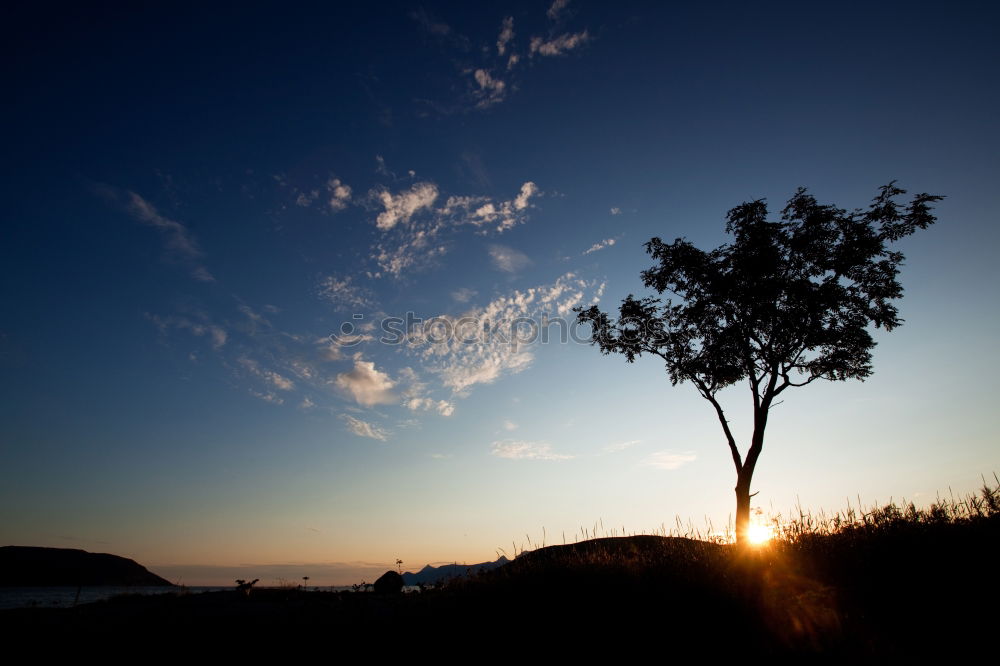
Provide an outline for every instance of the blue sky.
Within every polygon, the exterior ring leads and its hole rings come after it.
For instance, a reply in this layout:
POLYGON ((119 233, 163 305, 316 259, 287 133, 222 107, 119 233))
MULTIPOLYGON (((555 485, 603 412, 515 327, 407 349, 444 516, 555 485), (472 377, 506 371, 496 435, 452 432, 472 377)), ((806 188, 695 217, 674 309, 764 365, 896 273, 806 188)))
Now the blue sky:
MULTIPOLYGON (((638 272, 651 265, 641 245, 652 236, 687 238, 704 249, 724 243, 724 213, 743 201, 765 198, 777 209, 800 185, 841 208, 865 207, 883 183, 944 195, 935 226, 906 240, 900 329, 876 334, 875 373, 867 382, 819 383, 792 394, 775 410, 754 485, 761 508, 843 508, 847 501, 932 500, 936 492, 967 492, 1000 467, 996 437, 998 177, 997 9, 987 4, 716 5, 710 8, 572 1, 564 3, 385 3, 377 6, 269 3, 235 9, 176 3, 12 15, 5 32, 2 287, 6 306, 0 319, 0 540, 6 543, 78 547, 132 556, 188 582, 226 582, 237 564, 299 566, 318 583, 353 582, 367 564, 486 560, 538 541, 578 538, 582 527, 647 532, 682 521, 722 527, 732 510, 734 471, 711 407, 689 385, 671 387, 661 364, 645 358, 632 365, 575 342, 386 344, 379 324, 388 317, 476 321, 571 314, 570 307, 598 302, 611 310, 628 293, 644 293, 638 272)), ((747 434, 749 399, 740 387, 725 395, 737 427, 747 434)))

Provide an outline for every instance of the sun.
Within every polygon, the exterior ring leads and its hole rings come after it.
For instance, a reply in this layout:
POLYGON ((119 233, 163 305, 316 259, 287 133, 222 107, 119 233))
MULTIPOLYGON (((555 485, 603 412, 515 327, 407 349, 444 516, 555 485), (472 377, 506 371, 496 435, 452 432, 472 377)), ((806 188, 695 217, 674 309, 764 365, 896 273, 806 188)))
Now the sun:
POLYGON ((769 526, 757 524, 751 524, 748 528, 747 536, 750 542, 755 545, 761 545, 767 543, 773 536, 771 528, 769 526))

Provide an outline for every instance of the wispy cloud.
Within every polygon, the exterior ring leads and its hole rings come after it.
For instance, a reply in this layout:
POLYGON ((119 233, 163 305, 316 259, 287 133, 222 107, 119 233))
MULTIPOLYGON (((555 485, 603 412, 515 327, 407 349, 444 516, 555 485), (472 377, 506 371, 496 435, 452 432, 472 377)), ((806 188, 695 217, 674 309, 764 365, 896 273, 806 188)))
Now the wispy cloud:
POLYGON ((279 405, 284 404, 284 399, 270 391, 258 391, 252 388, 247 391, 255 397, 266 402, 279 405))
POLYGON ((530 264, 530 259, 523 253, 513 248, 503 245, 495 244, 490 246, 488 251, 492 262, 496 268, 504 272, 513 273, 517 272, 530 264))
POLYGON ((351 276, 340 277, 332 275, 321 278, 318 287, 318 293, 320 297, 330 302, 336 306, 349 309, 354 308, 370 308, 374 306, 375 300, 374 294, 366 287, 356 284, 351 276))
MULTIPOLYGON (((459 395, 466 394, 474 385, 492 383, 504 375, 515 374, 527 369, 533 361, 535 347, 550 335, 549 328, 511 331, 515 321, 529 320, 543 322, 545 317, 568 314, 574 306, 583 301, 587 292, 593 289, 593 284, 568 273, 550 284, 532 288, 495 299, 485 306, 468 310, 458 315, 440 315, 432 320, 446 325, 452 331, 452 335, 439 339, 435 329, 426 331, 416 328, 412 333, 407 350, 420 358, 426 370, 439 378, 443 385, 459 395)), ((551 331, 552 338, 558 338, 560 330, 551 331)))
POLYGON ((409 409, 413 411, 422 411, 433 410, 443 416, 451 416, 455 409, 455 403, 444 400, 435 400, 431 398, 425 398, 415 397, 404 401, 404 405, 409 409))
POLYGON ((616 442, 605 447, 604 451, 608 453, 615 453, 620 452, 639 444, 643 440, 630 440, 628 441, 616 442))
POLYGON ((376 225, 379 230, 386 231, 391 229, 401 222, 407 222, 419 211, 430 208, 438 196, 438 189, 435 184, 427 182, 416 183, 408 190, 394 194, 385 188, 376 188, 369 195, 385 209, 376 217, 376 225))
MULTIPOLYGON (((154 205, 135 192, 128 191, 124 192, 124 205, 126 210, 134 219, 147 226, 157 229, 165 240, 166 256, 169 260, 187 265, 191 276, 198 281, 211 282, 215 280, 211 273, 200 263, 204 255, 193 235, 185 225, 161 214, 154 205)), ((120 201, 120 190, 107 186, 99 186, 99 192, 115 201, 120 201)))
POLYGON ((373 257, 379 269, 378 274, 399 277, 405 272, 422 268, 449 251, 445 231, 453 232, 463 227, 471 227, 483 234, 504 232, 526 221, 533 199, 541 193, 535 182, 528 181, 523 183, 517 195, 508 200, 498 200, 485 196, 449 196, 440 207, 433 206, 439 195, 437 185, 429 182, 417 183, 408 190, 395 194, 385 189, 373 191, 373 198, 378 201, 383 209, 376 218, 375 223, 383 237, 375 244, 373 257))
POLYGON ((427 384, 421 380, 412 368, 405 367, 400 370, 399 376, 401 381, 407 384, 402 396, 402 404, 412 411, 434 411, 443 416, 451 416, 455 410, 454 402, 441 399, 435 399, 429 396, 427 384))
POLYGON ((264 380, 273 388, 283 391, 291 391, 295 386, 291 380, 284 376, 272 370, 262 368, 257 361, 246 357, 242 357, 238 359, 238 363, 251 374, 256 376, 264 380))
POLYGON ((558 19, 561 12, 569 4, 570 0, 554 0, 550 6, 546 13, 549 19, 554 21, 558 19))
POLYGON ((169 328, 186 330, 198 337, 204 336, 209 339, 213 348, 217 350, 223 347, 228 339, 228 333, 223 327, 209 321, 203 316, 204 321, 194 321, 184 316, 162 316, 147 314, 146 317, 155 324, 161 333, 165 334, 169 328))
POLYGON ((345 422, 348 430, 357 436, 375 439, 381 441, 387 441, 389 434, 387 430, 366 421, 359 419, 347 414, 342 414, 341 417, 345 422))
POLYGON ((697 456, 692 452, 682 452, 662 451, 653 453, 643 461, 644 466, 667 470, 674 470, 679 468, 686 464, 696 460, 697 456))
POLYGON ((479 293, 474 289, 463 287, 451 292, 451 296, 454 301, 461 303, 467 303, 479 293))
POLYGON ((616 245, 616 239, 610 238, 611 239, 606 239, 592 245, 589 249, 585 250, 582 254, 587 255, 612 246, 616 245))
POLYGON ((578 48, 588 41, 590 37, 587 29, 577 33, 566 33, 549 39, 545 39, 537 36, 532 38, 529 45, 529 54, 533 56, 537 54, 543 56, 560 56, 571 50, 578 48))
POLYGON ((507 90, 507 83, 503 80, 482 68, 474 69, 473 77, 478 87, 474 92, 477 108, 487 108, 504 100, 507 90))
MULTIPOLYGON (((515 33, 513 16, 503 17, 493 45, 484 44, 478 49, 471 48, 470 41, 457 33, 447 24, 430 18, 422 9, 411 14, 426 34, 434 36, 439 43, 450 43, 461 55, 455 58, 456 67, 464 80, 464 92, 460 101, 453 103, 442 103, 427 99, 419 100, 437 112, 447 114, 475 109, 484 110, 505 101, 516 88, 515 69, 525 56, 552 56, 561 55, 580 46, 590 38, 588 30, 545 37, 536 36, 519 45, 515 33)), ((561 21, 569 0, 555 0, 547 9, 546 14, 551 21, 561 21)))
POLYGON ((430 16, 423 8, 412 11, 409 15, 425 32, 438 37, 446 37, 453 34, 452 28, 447 24, 430 16))
POLYGON ((492 455, 500 458, 520 460, 565 460, 573 458, 573 455, 559 454, 552 451, 551 447, 548 443, 516 440, 493 441, 491 448, 492 455))
POLYGON ((609 212, 613 216, 617 216, 622 214, 622 209, 619 207, 612 207, 609 212))
POLYGON ((500 32, 497 39, 497 53, 502 56, 506 53, 508 43, 514 38, 513 21, 513 17, 507 17, 503 19, 500 32))
POLYGON ((352 198, 352 188, 348 185, 344 183, 338 178, 331 178, 327 183, 327 188, 329 196, 328 204, 331 210, 335 212, 346 209, 352 198))
POLYGON ((523 183, 517 195, 513 199, 496 201, 489 197, 463 196, 451 196, 439 211, 442 217, 449 219, 453 225, 468 224, 478 228, 494 227, 495 231, 501 233, 525 222, 528 209, 532 207, 532 199, 541 193, 536 183, 529 181, 523 183))

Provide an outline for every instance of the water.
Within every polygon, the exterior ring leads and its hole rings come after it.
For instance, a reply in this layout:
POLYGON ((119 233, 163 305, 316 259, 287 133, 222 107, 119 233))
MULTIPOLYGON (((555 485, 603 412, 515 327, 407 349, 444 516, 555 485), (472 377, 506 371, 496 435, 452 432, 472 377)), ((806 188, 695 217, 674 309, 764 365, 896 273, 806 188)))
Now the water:
MULTIPOLYGON (((50 608, 67 608, 75 605, 94 602, 125 594, 136 594, 151 595, 177 593, 183 590, 193 594, 205 592, 232 591, 236 587, 228 586, 147 587, 109 586, 86 586, 79 589, 74 587, 0 587, 0 610, 25 607, 50 608)), ((354 591, 354 586, 308 586, 307 591, 333 592, 354 591)), ((419 593, 419 586, 404 586, 403 593, 419 593)), ((261 586, 254 589, 273 589, 261 586)), ((371 592, 370 584, 365 591, 371 592)))
MULTIPOLYGON (((122 594, 155 594, 174 593, 183 589, 178 587, 85 586, 79 589, 79 598, 77 598, 78 588, 74 587, 0 587, 0 610, 5 609, 28 607, 47 607, 52 608, 71 607, 76 603, 80 604, 98 601, 122 594)), ((225 587, 187 587, 188 592, 201 592, 233 589, 232 585, 225 587)))

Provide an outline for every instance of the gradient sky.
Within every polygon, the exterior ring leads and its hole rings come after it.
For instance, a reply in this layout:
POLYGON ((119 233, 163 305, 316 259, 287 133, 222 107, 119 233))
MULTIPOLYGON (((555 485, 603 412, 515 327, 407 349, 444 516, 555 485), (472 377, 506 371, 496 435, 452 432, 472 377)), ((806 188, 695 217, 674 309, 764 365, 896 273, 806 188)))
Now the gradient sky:
MULTIPOLYGON (((904 241, 902 328, 877 335, 873 375, 867 382, 820 383, 789 393, 774 412, 755 480, 756 507, 785 512, 796 503, 819 510, 905 498, 921 503, 971 490, 1000 468, 997 397, 1000 173, 998 11, 993 3, 713 4, 558 2, 552 3, 252 3, 214 7, 174 2, 137 7, 13 10, 2 29, 4 76, 0 348, 0 543, 84 548, 125 555, 186 583, 227 583, 240 563, 271 577, 309 575, 316 584, 349 583, 400 558, 413 570, 428 562, 479 562, 532 545, 579 538, 582 529, 652 531, 681 521, 723 527, 733 511, 735 472, 713 411, 689 384, 671 388, 661 363, 645 357, 633 365, 574 342, 393 345, 378 341, 383 317, 555 316, 596 300, 612 311, 627 293, 645 294, 638 272, 652 265, 641 245, 652 236, 685 237, 706 250, 724 242, 724 212, 743 201, 765 198, 777 209, 801 185, 825 203, 864 208, 883 183, 948 196, 937 206, 938 224, 904 241), (346 321, 353 337, 330 341, 346 321)), ((750 397, 742 386, 725 394, 735 425, 747 435, 750 397)))

